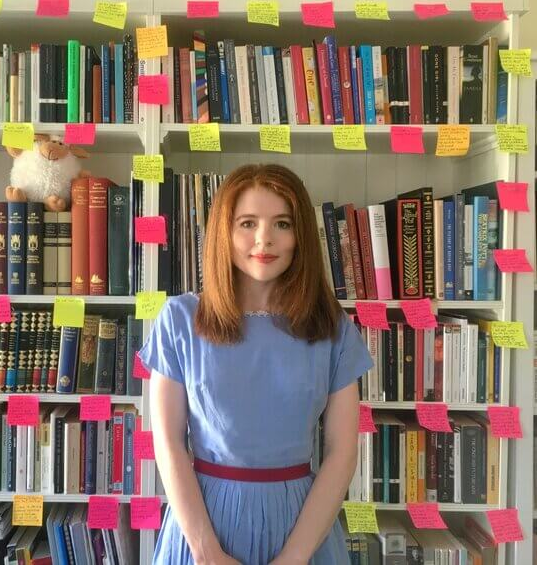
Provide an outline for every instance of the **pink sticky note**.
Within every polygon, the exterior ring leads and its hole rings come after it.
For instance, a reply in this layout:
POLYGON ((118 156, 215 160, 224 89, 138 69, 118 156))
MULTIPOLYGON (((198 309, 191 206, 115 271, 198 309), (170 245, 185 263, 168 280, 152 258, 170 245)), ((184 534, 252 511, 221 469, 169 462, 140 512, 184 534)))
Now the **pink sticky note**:
POLYGON ((152 431, 134 430, 134 458, 142 460, 154 460, 155 458, 154 448, 153 441, 153 435, 152 431))
POLYGON ((169 100, 169 93, 168 76, 164 74, 160 74, 156 75, 140 75, 138 78, 139 102, 151 104, 168 104, 169 100))
POLYGON ((8 295, 0 295, 0 323, 11 323, 12 319, 12 314, 10 298, 8 295))
POLYGON ((429 298, 426 299, 401 301, 401 307, 409 325, 415 329, 428 329, 435 328, 437 324, 436 318, 433 313, 431 307, 431 302, 429 298))
POLYGON ((215 18, 219 17, 219 1, 187 1, 187 18, 215 18))
POLYGON ((302 3, 301 7, 303 24, 316 27, 335 28, 333 3, 331 0, 330 2, 314 3, 302 3))
POLYGON ((414 11, 416 15, 419 19, 427 19, 444 16, 450 13, 445 3, 438 3, 436 4, 414 4, 414 11))
POLYGON ((487 517, 491 527, 494 538, 497 543, 505 543, 509 542, 522 541, 524 537, 518 516, 518 510, 515 508, 510 508, 506 509, 490 510, 486 511, 487 517))
POLYGON ((92 145, 95 143, 96 127, 94 123, 89 123, 85 124, 65 124, 64 139, 64 143, 68 144, 85 145, 92 145))
POLYGON ((159 529, 161 524, 161 499, 158 497, 134 497, 130 499, 131 522, 131 529, 159 529))
POLYGON ((422 126, 391 126, 390 130, 391 138, 391 148, 393 153, 414 153, 423 154, 424 152, 422 129, 422 126))
POLYGON ((366 404, 360 403, 359 408, 359 416, 358 433, 374 433, 378 431, 375 425, 372 414, 372 407, 366 404))
POLYGON ((520 182, 509 182, 497 181, 496 185, 500 209, 522 212, 528 212, 529 208, 527 199, 528 183, 520 182))
POLYGON ((133 377, 143 379, 149 379, 151 375, 150 371, 146 369, 137 352, 136 352, 134 357, 133 370, 133 377))
POLYGON ((407 503, 406 506, 408 512, 415 527, 419 529, 447 529, 447 527, 439 512, 438 502, 427 502, 425 503, 407 503))
POLYGON ((355 304, 358 317, 361 325, 377 329, 389 330, 386 312, 387 306, 385 302, 356 302, 355 304))
POLYGON ((493 252, 494 259, 500 271, 510 273, 533 272, 533 268, 528 261, 525 249, 495 249, 493 252))
POLYGON ((36 10, 36 16, 55 17, 67 17, 69 14, 69 0, 38 0, 36 10))
POLYGON ((416 411, 419 425, 431 431, 444 432, 451 432, 453 431, 450 425, 447 414, 448 410, 446 403, 434 402, 416 402, 416 411))
POLYGON ((135 217, 135 241, 138 243, 150 243, 167 244, 166 224, 164 216, 144 216, 142 217, 135 217))
POLYGON ((119 498, 112 496, 98 496, 93 495, 89 496, 88 519, 88 528, 116 529, 118 524, 119 498))
POLYGON ((508 19, 506 14, 505 14, 503 2, 471 2, 471 8, 475 21, 499 21, 508 19))
POLYGON ((519 439, 523 437, 523 435, 520 420, 520 408, 517 406, 488 406, 487 410, 491 426, 491 432, 493 437, 502 438, 519 439))
POLYGON ((95 395, 91 394, 80 397, 80 421, 87 420, 93 421, 108 420, 111 418, 111 399, 110 395, 95 395))
POLYGON ((26 395, 8 395, 8 410, 7 415, 8 425, 39 426, 39 400, 38 396, 30 394, 26 395))

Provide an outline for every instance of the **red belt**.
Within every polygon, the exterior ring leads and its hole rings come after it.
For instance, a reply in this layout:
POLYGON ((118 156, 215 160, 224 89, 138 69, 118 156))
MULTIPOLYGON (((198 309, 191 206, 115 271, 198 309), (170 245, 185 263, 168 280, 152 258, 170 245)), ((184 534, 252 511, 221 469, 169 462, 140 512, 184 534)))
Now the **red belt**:
POLYGON ((281 468, 249 468, 226 466, 213 463, 197 458, 194 458, 194 469, 199 472, 208 475, 220 478, 243 481, 262 482, 268 482, 292 480, 308 476, 311 472, 310 463, 306 463, 289 467, 281 468))

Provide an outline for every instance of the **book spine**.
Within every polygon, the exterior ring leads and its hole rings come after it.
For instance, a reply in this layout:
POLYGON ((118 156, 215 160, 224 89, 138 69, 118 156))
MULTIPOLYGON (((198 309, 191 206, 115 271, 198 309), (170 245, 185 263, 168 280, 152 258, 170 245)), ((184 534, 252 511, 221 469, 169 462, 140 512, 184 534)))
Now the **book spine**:
POLYGON ((115 82, 115 123, 123 124, 125 122, 124 111, 124 90, 125 86, 124 81, 124 63, 123 54, 124 48, 123 44, 114 44, 114 54, 115 62, 114 66, 115 82))
POLYGON ((498 208, 498 201, 494 199, 490 199, 488 209, 488 220, 487 227, 488 239, 487 237, 488 245, 487 261, 486 270, 487 268, 486 300, 494 300, 498 298, 499 294, 496 287, 496 283, 499 278, 498 271, 493 254, 494 250, 498 248, 499 238, 499 232, 498 217, 499 213, 498 208))
POLYGON ((108 239, 107 228, 107 211, 108 189, 111 183, 106 179, 99 179, 91 177, 89 183, 89 291, 90 295, 105 295, 108 287, 107 256, 107 243, 108 239))
POLYGON ((33 374, 37 332, 37 312, 33 310, 30 314, 28 345, 27 366, 24 391, 27 392, 31 392, 32 390, 33 374))
POLYGON ((138 396, 142 394, 142 386, 141 379, 135 378, 133 376, 134 361, 135 355, 141 348, 143 344, 143 324, 141 320, 136 320, 131 314, 127 318, 127 341, 126 364, 126 377, 127 395, 138 396))
POLYGON ((117 321, 101 319, 99 325, 99 330, 97 344, 95 371, 95 393, 100 394, 111 394, 114 387, 115 355, 117 327, 117 321))
POLYGON ((367 208, 359 208, 355 213, 359 239, 361 247, 364 276, 364 281, 367 299, 373 300, 378 298, 375 273, 373 259, 373 253, 371 237, 371 232, 369 226, 369 218, 367 208))
POLYGON ((67 45, 55 45, 56 55, 56 93, 55 116, 55 121, 58 123, 67 123, 68 90, 67 82, 68 80, 68 60, 67 45))
POLYGON ((174 70, 173 47, 168 47, 168 52, 166 56, 161 57, 161 73, 167 76, 168 92, 168 103, 161 106, 161 123, 174 123, 174 70))
POLYGON ((342 98, 339 67, 338 62, 338 51, 334 36, 327 36, 323 41, 327 47, 327 54, 329 74, 330 75, 329 82, 331 90, 332 103, 333 107, 333 118, 335 124, 343 124, 343 113, 342 98))
MULTIPOLYGON (((31 392, 39 392, 40 390, 41 375, 44 363, 45 334, 46 324, 46 312, 41 311, 36 313, 36 330, 35 349, 31 382, 31 392)), ((1 326, 0 329, 0 348, 1 350, 2 341, 1 326)))
POLYGON ((127 342, 127 328, 126 324, 120 323, 117 328, 116 350, 115 365, 115 381, 114 394, 121 395, 126 394, 126 364, 127 342))
POLYGON ((480 124, 482 121, 482 82, 483 60, 483 45, 465 45, 461 47, 460 76, 461 81, 460 92, 460 124, 480 124))
POLYGON ((328 61, 328 49, 326 43, 316 43, 315 45, 318 74, 319 88, 323 119, 323 124, 334 124, 334 119, 332 97, 330 81, 330 73, 328 61))
POLYGON ((235 48, 234 41, 230 39, 224 39, 224 50, 228 84, 230 115, 230 123, 238 124, 241 121, 240 116, 240 109, 238 89, 237 72, 236 67, 235 48))
POLYGON ((355 122, 353 104, 353 96, 351 82, 351 65, 348 47, 338 47, 339 74, 343 117, 343 124, 354 124, 355 122))
POLYGON ((437 432, 426 431, 426 474, 425 478, 426 498, 426 502, 437 502, 437 462, 436 458, 437 444, 437 432))
POLYGON ((321 124, 321 117, 319 99, 319 92, 317 76, 317 72, 314 51, 312 47, 304 47, 302 50, 302 56, 305 81, 309 120, 309 124, 313 125, 317 125, 321 124))
POLYGON ((43 257, 43 293, 46 295, 53 295, 57 294, 58 249, 58 212, 44 212, 43 257))
POLYGON ((89 228, 88 224, 89 214, 89 181, 87 178, 73 179, 71 186, 72 202, 71 212, 72 218, 72 231, 71 292, 74 295, 89 295, 89 264, 88 260, 89 248, 89 228))
POLYGON ((39 122, 55 122, 56 118, 55 114, 56 100, 56 51, 54 45, 48 44, 41 44, 39 48, 40 67, 39 86, 39 122))
MULTIPOLYGON (((222 121, 225 123, 230 123, 231 118, 230 114, 228 82, 224 48, 224 41, 218 41, 217 44, 218 54, 220 87, 222 104, 222 121)), ((260 96, 266 96, 264 84, 264 74, 262 78, 262 84, 260 78, 260 96)), ((262 66, 258 68, 258 78, 259 76, 260 68, 262 72, 262 66)), ((258 55, 256 46, 256 59, 258 55)), ((264 111, 266 112, 266 101, 264 111)), ((266 121, 262 121, 262 123, 266 123, 266 121)))
POLYGON ((423 44, 421 48, 422 74, 423 109, 424 119, 424 123, 428 124, 432 123, 431 110, 431 88, 430 69, 429 60, 430 56, 429 51, 429 46, 423 44))
POLYGON ((52 326, 51 335, 51 340, 49 352, 49 359, 47 375, 46 392, 55 392, 58 374, 58 367, 59 353, 61 338, 61 328, 58 326, 52 326))
POLYGON ((108 271, 108 291, 109 295, 125 296, 130 294, 130 281, 131 277, 130 264, 131 252, 133 241, 131 232, 132 212, 129 187, 110 186, 108 190, 108 271))
POLYGON ((364 278, 358 233, 356 223, 354 206, 351 204, 346 204, 344 207, 345 215, 349 236, 350 245, 356 295, 357 299, 365 299, 366 297, 364 278))
POLYGON ((362 69, 364 96, 365 120, 365 124, 376 124, 375 105, 375 101, 373 75, 372 45, 360 45, 359 50, 362 65, 362 69))
POLYGON ((388 248, 384 205, 367 206, 369 218, 375 276, 378 298, 379 300, 392 299, 393 295, 392 292, 390 266, 388 248))
POLYGON ((446 84, 444 47, 440 46, 430 46, 429 49, 431 69, 431 86, 432 114, 432 122, 438 124, 443 124, 447 123, 447 107, 446 84))
POLYGON ((30 312, 22 311, 20 315, 19 329, 17 339, 18 340, 17 347, 17 354, 16 387, 16 392, 25 392, 28 354, 29 334, 30 312))
POLYGON ((381 46, 372 46, 372 53, 373 77, 374 96, 375 114, 376 124, 382 125, 385 123, 384 114, 384 105, 382 65, 381 46))
POLYGON ((75 392, 76 380, 76 374, 78 355, 78 349, 80 337, 80 328, 64 326, 61 329, 60 346, 58 358, 58 375, 56 385, 56 393, 69 394, 75 392))
POLYGON ((278 96, 278 90, 275 65, 274 52, 274 48, 269 46, 267 47, 263 47, 263 56, 265 80, 267 91, 268 119, 270 124, 280 124, 280 118, 278 96))
POLYGON ((308 101, 306 91, 306 83, 304 73, 304 65, 302 57, 302 49, 300 45, 291 45, 290 50, 292 66, 295 103, 297 114, 297 124, 309 124, 308 101))
POLYGON ((9 245, 7 257, 8 285, 8 294, 25 294, 26 286, 26 277, 25 273, 26 259, 25 255, 26 249, 26 225, 27 203, 15 202, 8 202, 8 239, 9 245))
POLYGON ((124 411, 119 408, 115 408, 113 415, 113 427, 112 458, 113 462, 112 469, 112 494, 122 494, 123 490, 123 457, 124 447, 123 443, 124 437, 124 411))
POLYGON ((31 295, 43 295, 43 233, 44 215, 43 204, 39 202, 27 202, 27 209, 26 232, 26 294, 31 295))
POLYGON ((7 202, 1 202, 0 205, 0 294, 7 294, 8 290, 7 256, 8 257, 7 251, 8 231, 8 206, 7 202))
POLYGON ((290 51, 290 48, 282 48, 282 59, 286 102, 287 106, 287 112, 289 124, 293 125, 297 125, 297 115, 295 103, 293 79, 293 75, 290 51))
POLYGON ((98 423, 95 421, 85 421, 85 448, 84 471, 84 494, 96 494, 96 480, 97 470, 96 466, 97 462, 97 427, 98 423))
POLYGON ((111 100, 110 93, 110 80, 109 76, 110 70, 110 54, 108 45, 101 45, 101 62, 102 66, 101 71, 101 79, 102 111, 102 123, 111 123, 111 106, 110 104, 111 100))
POLYGON ((333 203, 329 202, 324 202, 322 206, 331 264, 336 298, 345 300, 347 296, 343 268, 340 244, 333 203))
POLYGON ((487 268, 488 250, 488 216, 489 202, 488 197, 475 196, 474 200, 473 237, 474 246, 473 259, 473 300, 488 300, 487 286, 488 278, 487 268))
POLYGON ((354 123, 361 124, 360 111, 360 97, 358 84, 358 80, 362 81, 358 77, 357 65, 356 52, 356 46, 349 46, 349 57, 350 61, 351 77, 352 99, 354 119, 354 123))
POLYGON ((208 95, 210 122, 223 122, 223 112, 221 86, 220 65, 217 45, 213 43, 209 43, 207 46, 207 69, 208 95))
POLYGON ((80 42, 76 40, 68 40, 67 48, 68 50, 68 55, 67 94, 67 121, 70 123, 79 123, 79 112, 80 106, 79 102, 80 82, 80 42))
POLYGON ((124 411, 124 424, 123 455, 124 459, 123 478, 123 494, 127 495, 134 494, 134 442, 135 416, 134 411, 124 411))
POLYGON ((455 278, 455 267, 454 263, 455 259, 454 232, 455 227, 454 222, 454 205, 453 201, 444 201, 443 207, 444 219, 444 300, 454 300, 455 298, 454 286, 455 278))
POLYGON ((435 270, 434 274, 435 286, 435 297, 440 300, 444 300, 444 229, 443 225, 444 219, 444 214, 443 210, 444 202, 441 200, 434 200, 433 204, 434 230, 434 258, 435 270))
POLYGON ((423 294, 423 280, 422 276, 423 270, 421 216, 421 203, 419 199, 402 199, 397 201, 398 260, 399 266, 399 295, 401 299, 421 298, 423 294))
POLYGON ((70 295, 72 286, 71 282, 72 230, 72 219, 71 212, 58 212, 58 246, 57 250, 58 258, 57 285, 57 293, 60 295, 70 295))
POLYGON ((256 66, 255 49, 255 45, 247 45, 246 48, 247 72, 248 78, 248 88, 250 95, 250 108, 253 124, 258 124, 262 123, 261 120, 260 97, 258 79, 256 66))

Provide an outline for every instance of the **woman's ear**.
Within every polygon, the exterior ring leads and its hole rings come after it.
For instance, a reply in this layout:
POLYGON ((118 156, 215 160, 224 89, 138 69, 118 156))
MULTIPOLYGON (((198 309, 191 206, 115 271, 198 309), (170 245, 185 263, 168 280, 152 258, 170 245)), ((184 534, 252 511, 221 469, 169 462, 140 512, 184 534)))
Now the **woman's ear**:
POLYGON ((74 145, 70 145, 69 148, 72 154, 79 158, 85 158, 83 159, 89 158, 90 154, 84 149, 74 145))

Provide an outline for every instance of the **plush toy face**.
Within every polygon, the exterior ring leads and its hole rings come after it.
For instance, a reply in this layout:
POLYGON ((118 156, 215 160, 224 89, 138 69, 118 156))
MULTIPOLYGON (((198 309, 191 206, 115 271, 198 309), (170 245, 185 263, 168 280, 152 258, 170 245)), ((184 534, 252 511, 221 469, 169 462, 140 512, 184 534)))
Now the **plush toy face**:
MULTIPOLYGON (((59 136, 51 136, 44 134, 35 134, 35 140, 38 150, 42 156, 49 160, 58 160, 64 158, 70 153, 79 158, 89 158, 89 153, 77 146, 64 144, 59 136)), ((6 149, 10 155, 14 158, 18 157, 22 153, 21 149, 7 147, 6 149)))

